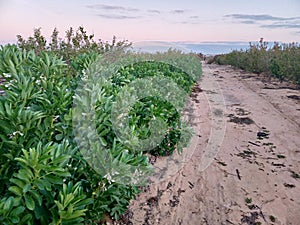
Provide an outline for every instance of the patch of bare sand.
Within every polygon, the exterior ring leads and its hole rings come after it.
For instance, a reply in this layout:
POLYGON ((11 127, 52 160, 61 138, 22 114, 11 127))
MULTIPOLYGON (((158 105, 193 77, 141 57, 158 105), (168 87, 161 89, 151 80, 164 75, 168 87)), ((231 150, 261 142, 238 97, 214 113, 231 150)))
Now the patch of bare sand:
MULTIPOLYGON (((121 224, 148 225, 160 224, 165 225, 197 225, 208 224, 212 225, 225 224, 269 224, 296 225, 300 224, 300 101, 296 98, 287 96, 300 96, 300 91, 284 88, 275 82, 271 84, 262 81, 251 74, 243 73, 228 66, 211 65, 203 64, 203 76, 199 84, 200 88, 205 79, 216 79, 225 99, 226 133, 218 153, 208 168, 202 172, 199 169, 203 155, 207 147, 212 127, 212 113, 209 107, 207 95, 211 90, 206 89, 193 95, 189 107, 197 137, 196 141, 197 147, 193 153, 179 170, 171 176, 151 185, 133 201, 121 224)), ((164 158, 158 158, 158 163, 164 160, 164 158)))

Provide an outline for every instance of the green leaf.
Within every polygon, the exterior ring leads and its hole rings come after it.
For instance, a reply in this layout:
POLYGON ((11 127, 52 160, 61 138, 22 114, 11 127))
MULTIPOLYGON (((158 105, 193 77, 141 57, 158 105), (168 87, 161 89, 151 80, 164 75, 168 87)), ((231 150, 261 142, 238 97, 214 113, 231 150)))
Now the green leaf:
MULTIPOLYGON (((39 162, 47 162, 47 160, 51 158, 51 156, 46 154, 44 154, 39 157, 39 162)), ((45 166, 43 165, 37 165, 40 166, 45 166)))
POLYGON ((23 188, 23 193, 27 193, 31 188, 31 184, 30 183, 26 184, 23 188))
POLYGON ((15 157, 15 160, 26 165, 28 165, 28 161, 26 159, 17 157, 16 159, 15 157))
POLYGON ((91 198, 87 198, 89 199, 85 199, 77 203, 76 206, 78 209, 80 207, 89 205, 93 203, 95 201, 91 198))
POLYGON ((24 206, 18 206, 18 207, 12 210, 11 215, 17 216, 24 212, 25 208, 24 206))
POLYGON ((64 210, 64 207, 59 201, 55 200, 54 201, 57 206, 59 210, 60 211, 64 210))
POLYGON ((64 200, 63 203, 64 207, 67 207, 70 203, 71 205, 71 203, 74 198, 74 194, 73 193, 69 193, 71 194, 66 194, 68 195, 64 196, 64 200))
POLYGON ((105 129, 102 131, 101 132, 99 135, 101 137, 102 137, 108 134, 110 131, 109 129, 105 129))
POLYGON ((58 176, 66 177, 70 177, 71 175, 69 172, 65 171, 62 169, 63 170, 59 170, 52 172, 58 176))
POLYGON ((32 215, 30 214, 26 214, 26 215, 22 217, 20 223, 17 225, 27 224, 25 223, 30 224, 29 220, 30 222, 32 219, 32 215))
POLYGON ((24 185, 25 187, 25 182, 19 179, 13 178, 12 177, 9 181, 21 188, 23 189, 24 185))
POLYGON ((51 183, 49 181, 45 180, 43 180, 43 184, 45 188, 47 191, 51 191, 51 183))
POLYGON ((100 137, 100 141, 103 146, 107 146, 107 144, 106 140, 102 137, 100 137))
POLYGON ((14 199, 11 195, 5 202, 3 208, 4 211, 10 211, 11 210, 13 206, 14 199))
POLYGON ((33 198, 34 198, 37 203, 38 201, 38 205, 41 205, 42 203, 42 195, 41 195, 35 190, 30 190, 29 192, 33 198))
POLYGON ((26 182, 26 183, 30 183, 31 180, 34 176, 30 168, 27 167, 22 169, 14 176, 16 177, 26 182))
POLYGON ((62 184, 63 183, 63 179, 60 177, 58 177, 54 175, 48 174, 50 175, 46 175, 45 178, 46 179, 51 183, 56 184, 62 184))
POLYGON ((62 134, 57 134, 55 137, 56 140, 59 141, 63 139, 64 137, 64 135, 62 134))
POLYGON ((33 184, 38 187, 39 190, 45 190, 45 186, 46 186, 45 182, 43 180, 37 179, 38 180, 34 180, 33 184))
POLYGON ((88 209, 85 209, 83 210, 72 211, 72 210, 69 211, 73 213, 68 213, 67 219, 69 220, 70 219, 74 219, 85 215, 85 214, 84 212, 88 209))
POLYGON ((62 222, 63 225, 70 225, 79 224, 83 224, 81 223, 85 220, 81 217, 78 217, 78 218, 67 220, 62 222))
POLYGON ((65 155, 62 153, 60 154, 63 154, 59 156, 54 159, 53 160, 53 164, 61 166, 63 166, 67 163, 70 158, 70 155, 65 155))
POLYGON ((13 223, 14 224, 18 224, 20 220, 20 217, 16 216, 11 216, 10 219, 13 223))
POLYGON ((8 190, 12 192, 18 196, 22 196, 23 193, 21 188, 20 188, 16 186, 11 186, 11 188, 10 186, 8 190))
POLYGON ((25 200, 25 203, 26 207, 30 210, 34 210, 35 206, 35 202, 34 201, 30 195, 26 195, 24 196, 25 200))

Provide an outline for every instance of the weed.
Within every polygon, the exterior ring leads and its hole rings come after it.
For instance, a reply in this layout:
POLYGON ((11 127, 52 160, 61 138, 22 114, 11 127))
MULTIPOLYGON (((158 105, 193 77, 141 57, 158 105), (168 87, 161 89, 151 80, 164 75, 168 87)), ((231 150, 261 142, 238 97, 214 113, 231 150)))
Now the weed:
POLYGON ((278 153, 277 158, 281 159, 286 158, 286 156, 279 154, 278 153))
POLYGON ((251 204, 252 202, 252 198, 245 198, 245 202, 248 204, 251 204))
POLYGON ((291 178, 292 177, 296 179, 300 179, 300 175, 294 171, 290 170, 291 174, 291 178))
POLYGON ((271 221, 271 222, 275 222, 276 221, 276 217, 275 217, 272 215, 270 215, 269 218, 271 221))

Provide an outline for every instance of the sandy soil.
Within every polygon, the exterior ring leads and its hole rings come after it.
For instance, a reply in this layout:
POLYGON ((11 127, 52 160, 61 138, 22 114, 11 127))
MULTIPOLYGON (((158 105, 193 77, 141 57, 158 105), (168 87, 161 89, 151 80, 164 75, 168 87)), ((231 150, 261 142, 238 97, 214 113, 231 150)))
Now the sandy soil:
MULTIPOLYGON (((207 224, 211 225, 226 224, 267 224, 300 225, 300 91, 292 89, 286 84, 273 81, 265 81, 260 77, 224 66, 203 64, 203 76, 199 83, 200 88, 197 88, 191 98, 187 112, 195 131, 193 142, 189 148, 185 150, 184 160, 178 164, 177 170, 167 165, 165 169, 171 171, 168 176, 162 177, 149 186, 132 202, 128 211, 123 218, 123 224, 146 225, 160 224, 165 225, 198 225, 207 224)), ((165 158, 157 158, 155 165, 165 162, 165 158)))

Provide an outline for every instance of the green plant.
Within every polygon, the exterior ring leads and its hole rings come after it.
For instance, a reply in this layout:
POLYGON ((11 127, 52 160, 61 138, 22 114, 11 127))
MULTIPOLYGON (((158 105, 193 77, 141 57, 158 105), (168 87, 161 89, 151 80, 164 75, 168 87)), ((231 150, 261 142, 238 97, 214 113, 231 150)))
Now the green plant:
POLYGON ((250 46, 248 50, 233 51, 230 53, 217 56, 214 59, 215 62, 219 64, 228 64, 233 66, 250 72, 257 73, 264 73, 268 75, 273 76, 277 78, 281 81, 285 79, 300 84, 300 67, 299 62, 300 52, 300 48, 299 44, 295 43, 285 44, 280 44, 276 41, 271 48, 268 43, 264 42, 262 38, 257 44, 250 43, 250 46))
MULTIPOLYGON (((171 155, 176 147, 176 145, 181 137, 185 135, 189 136, 191 134, 189 129, 185 129, 186 127, 180 120, 180 115, 171 103, 156 96, 152 96, 141 99, 134 106, 129 115, 130 119, 130 126, 137 128, 135 132, 139 138, 145 138, 149 136, 148 124, 153 117, 160 118, 164 121, 166 121, 168 126, 168 132, 166 132, 165 137, 159 146, 150 151, 151 153, 157 155, 171 155)), ((188 93, 190 92, 192 87, 195 82, 192 77, 183 71, 167 63, 150 61, 146 61, 126 66, 117 72, 117 76, 113 77, 112 81, 114 86, 121 87, 131 82, 136 79, 141 78, 157 76, 166 77, 170 77, 177 85, 188 93)))
POLYGON ((269 217, 271 221, 271 222, 275 222, 276 220, 276 218, 272 215, 269 216, 269 217))
POLYGON ((55 27, 52 33, 50 41, 48 45, 46 38, 41 34, 41 28, 35 28, 34 31, 33 36, 30 36, 26 41, 21 35, 17 35, 17 44, 20 49, 29 51, 33 51, 38 55, 46 51, 50 51, 55 54, 62 58, 67 62, 72 61, 72 58, 77 56, 78 54, 92 51, 101 54, 107 51, 118 48, 122 49, 128 47, 132 44, 125 40, 121 41, 117 41, 116 37, 114 35, 111 43, 107 42, 103 42, 102 40, 96 41, 94 39, 94 34, 88 35, 84 28, 81 26, 75 31, 71 26, 66 32, 65 39, 58 37, 59 32, 55 27))
MULTIPOLYGON (((18 45, 8 45, 0 47, 0 74, 5 80, 0 86, 4 92, 0 99, 0 224, 98 224, 106 213, 117 219, 126 210, 129 203, 139 192, 152 168, 147 156, 142 150, 138 151, 123 143, 116 135, 112 127, 111 113, 113 104, 123 87, 141 78, 169 77, 188 94, 201 73, 199 66, 192 64, 198 62, 193 57, 171 50, 166 54, 156 54, 157 62, 146 60, 139 63, 132 63, 120 68, 108 79, 92 80, 83 92, 75 92, 89 73, 92 77, 97 70, 97 62, 102 58, 104 53, 116 49, 122 49, 130 45, 125 41, 117 42, 114 36, 112 43, 95 42, 92 35, 88 35, 81 26, 76 32, 71 28, 67 31, 65 40, 59 40, 57 29, 54 30, 49 45, 41 33, 41 29, 34 29, 34 35, 26 40, 18 35, 18 45), (79 109, 73 106, 82 102, 90 111, 88 101, 92 99, 95 112, 94 123, 99 143, 92 143, 96 150, 103 149, 111 161, 105 161, 105 157, 101 158, 102 165, 97 172, 83 155, 82 143, 77 143, 74 121, 79 109), (120 166, 126 177, 113 170, 120 166), (87 100, 81 93, 94 97, 87 100), (116 178, 123 180, 130 179, 126 182, 116 182, 116 178), (137 179, 132 173, 138 174, 137 179), (138 170, 141 166, 145 170, 138 170)), ((169 155, 176 149, 182 149, 179 142, 183 140, 188 143, 191 133, 188 126, 180 121, 180 115, 170 103, 156 96, 150 96, 137 101, 130 111, 130 127, 140 139, 149 137, 148 124, 152 117, 159 117, 167 122, 168 129, 161 144, 151 152, 152 154, 169 155)), ((82 134, 89 130, 79 124, 82 134)))
POLYGON ((82 188, 80 182, 73 185, 69 182, 68 186, 63 182, 71 176, 67 166, 76 149, 72 148, 66 141, 61 144, 55 144, 49 143, 43 146, 40 141, 36 148, 31 148, 28 150, 22 149, 22 154, 14 160, 18 162, 19 167, 9 180, 8 185, 9 192, 5 193, 4 198, 1 199, 2 205, 1 209, 4 216, 0 218, 1 223, 14 224, 35 224, 38 222, 42 224, 79 224, 83 219, 86 210, 86 206, 92 203, 92 199, 86 197, 82 192, 82 188))
POLYGON ((252 198, 245 198, 245 202, 248 204, 251 204, 252 202, 252 198))

